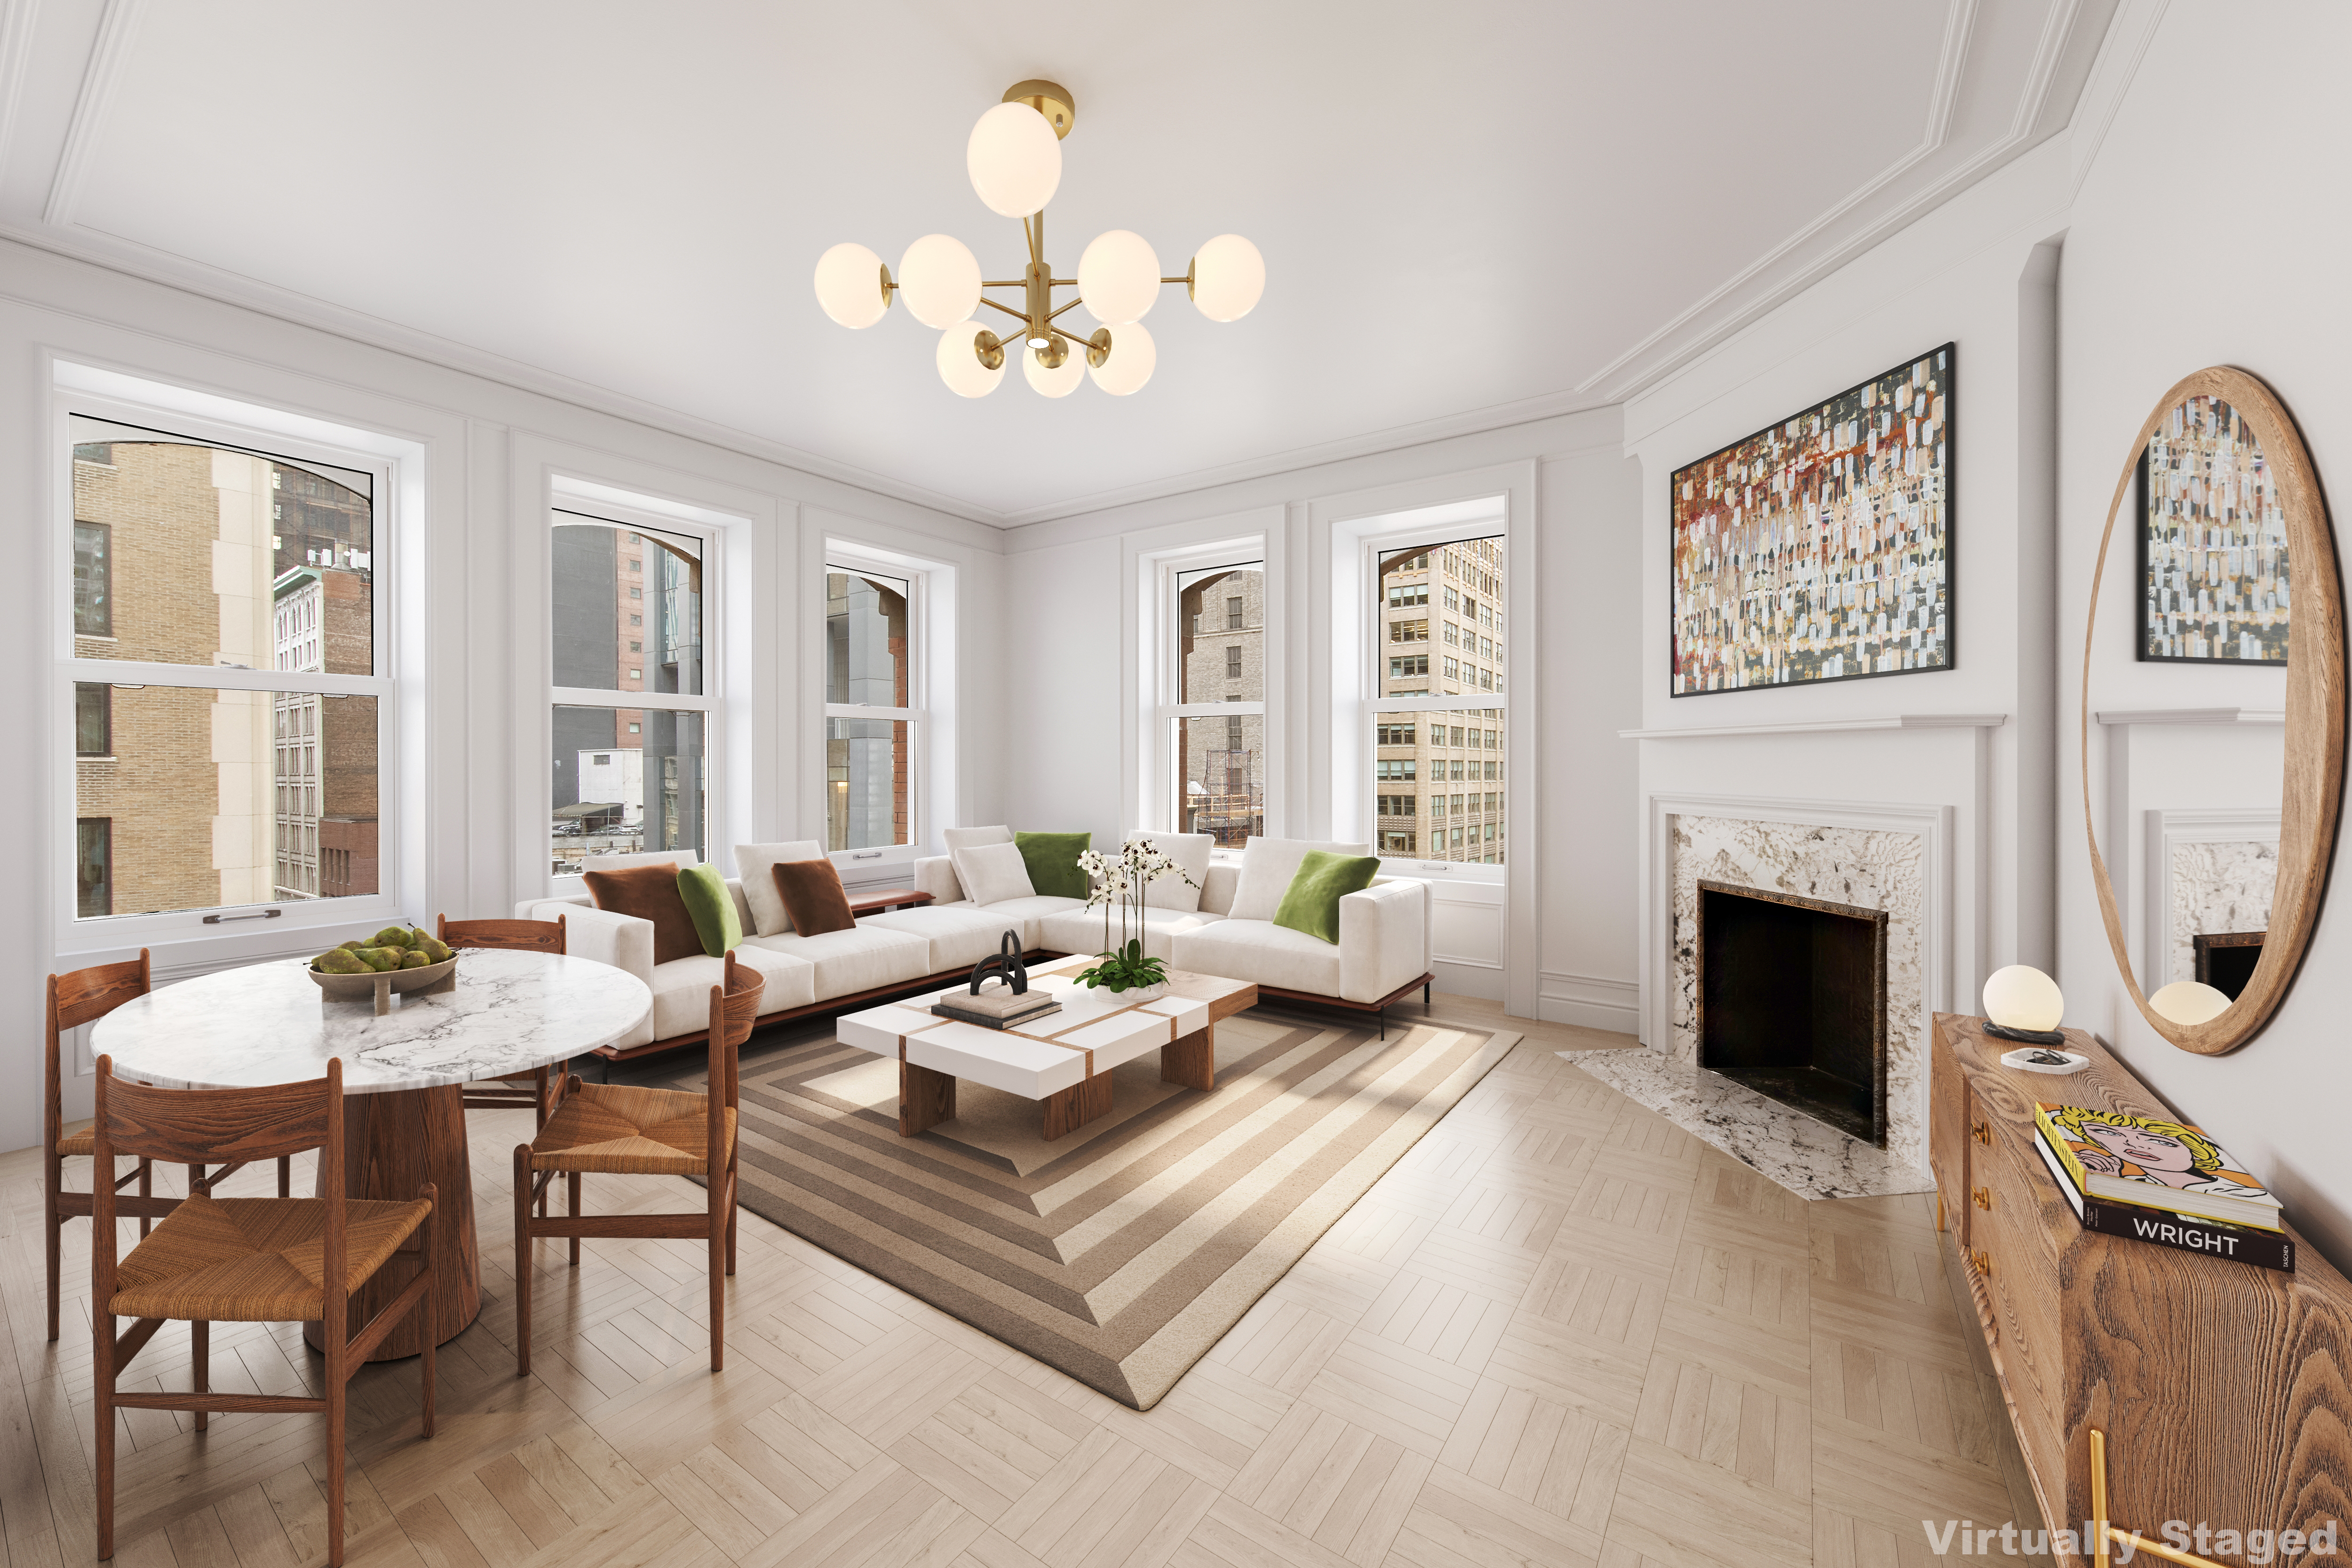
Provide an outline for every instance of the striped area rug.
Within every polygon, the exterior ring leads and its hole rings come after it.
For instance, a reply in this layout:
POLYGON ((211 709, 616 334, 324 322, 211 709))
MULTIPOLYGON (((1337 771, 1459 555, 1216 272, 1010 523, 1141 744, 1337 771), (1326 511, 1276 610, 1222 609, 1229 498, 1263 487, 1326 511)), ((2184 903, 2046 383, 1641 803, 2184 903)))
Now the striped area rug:
POLYGON ((1205 1094, 1160 1083, 1156 1053, 1116 1069, 1113 1111, 1056 1142, 1041 1139, 1037 1103, 966 1081, 959 1086, 959 1117, 911 1140, 897 1133, 897 1063, 826 1039, 746 1058, 741 1073, 740 1203, 766 1218, 1129 1406, 1148 1410, 1351 1205, 1518 1041, 1516 1034, 1392 1021, 1388 1036, 1257 1009, 1217 1025, 1218 1089, 1205 1094))

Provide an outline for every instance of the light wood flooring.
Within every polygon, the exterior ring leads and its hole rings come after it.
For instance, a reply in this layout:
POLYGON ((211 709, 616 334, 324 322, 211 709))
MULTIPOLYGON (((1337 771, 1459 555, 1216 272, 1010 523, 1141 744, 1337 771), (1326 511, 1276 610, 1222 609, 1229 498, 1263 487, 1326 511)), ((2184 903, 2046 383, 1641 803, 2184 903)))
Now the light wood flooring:
MULTIPOLYGON (((1973 1325, 1950 1291, 1929 1197, 1806 1204, 1559 1060, 1557 1049, 1627 1046, 1627 1037, 1502 1018, 1490 1005, 1441 997, 1438 1016, 1525 1030, 1528 1038, 1370 1191, 1153 1411, 1139 1415, 744 1212, 724 1374, 706 1368, 704 1254, 696 1243, 588 1242, 575 1271, 559 1242, 538 1247, 534 1377, 513 1376, 509 1171, 528 1112, 471 1112, 486 1310, 440 1356, 439 1436, 417 1439, 415 1363, 371 1367, 352 1384, 349 1563, 372 1568, 1149 1568, 1724 1565, 1727 1568, 1924 1568, 1923 1520, 2024 1521, 2004 1479, 2015 1452, 1973 1325)), ((83 1563, 93 1551, 87 1224, 68 1226, 64 1337, 44 1340, 37 1154, 0 1155, 0 1566, 83 1563)), ((320 1417, 226 1415, 200 1436, 185 1415, 122 1414, 117 1557, 128 1568, 299 1568, 325 1560, 320 1417)), ((216 1325, 215 1388, 316 1392, 320 1367, 294 1325, 216 1325)), ((611 1177, 588 1180, 591 1209, 693 1207, 699 1194, 681 1181, 611 1177)), ((187 1386, 187 1331, 173 1324, 132 1363, 124 1387, 187 1386)), ((275 1191, 269 1172, 250 1171, 227 1190, 275 1191)))

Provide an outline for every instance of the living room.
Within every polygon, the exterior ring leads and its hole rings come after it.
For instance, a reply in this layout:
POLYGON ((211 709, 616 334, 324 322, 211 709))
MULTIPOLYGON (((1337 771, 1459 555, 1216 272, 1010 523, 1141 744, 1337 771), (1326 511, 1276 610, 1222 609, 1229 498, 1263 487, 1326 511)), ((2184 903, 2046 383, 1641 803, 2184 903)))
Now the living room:
POLYGON ((0 922, 19 1020, 0 1157, 9 1191, 6 1560, 1097 1563, 1843 1563, 1988 1555, 2260 1564, 2332 1555, 2347 1493, 2352 1212, 2327 889, 2345 758, 2342 613, 2327 509, 2344 357, 2338 8, 2134 0, 1958 0, 1885 9, 1638 8, 1053 13, 821 7, 296 9, 18 0, 0 13, 0 466, 35 604, 0 630, 24 651, 0 805, 40 844, 0 922), (283 1279, 184 1239, 202 1215, 351 1200, 352 1284, 253 1239, 283 1279), (137 1121, 300 1086, 323 1108, 253 1121, 242 1153, 137 1121), (2146 1208, 2097 1175, 2155 1170, 2151 1135, 2189 1152, 2210 1205, 2146 1208))

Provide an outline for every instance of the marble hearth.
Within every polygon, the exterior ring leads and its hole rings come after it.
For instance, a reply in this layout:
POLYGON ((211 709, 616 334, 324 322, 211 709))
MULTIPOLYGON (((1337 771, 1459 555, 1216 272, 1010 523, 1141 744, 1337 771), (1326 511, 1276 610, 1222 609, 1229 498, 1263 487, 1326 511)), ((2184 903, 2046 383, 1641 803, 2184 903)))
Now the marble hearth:
POLYGON ((1666 962, 1652 971, 1666 985, 1663 1012, 1653 1010, 1652 1045, 1640 1050, 1563 1053, 1576 1066, 1793 1191, 1820 1199, 1929 1191, 1927 1160, 1927 1016, 1936 921, 1945 919, 1940 858, 1945 824, 1938 813, 1889 808, 1823 809, 1817 816, 1847 820, 1804 821, 1784 802, 1752 816, 1681 809, 1659 798, 1651 814, 1651 898, 1666 962), (1703 880, 1885 912, 1885 1144, 1883 1149, 1700 1067, 1696 1029, 1698 883, 1703 880))

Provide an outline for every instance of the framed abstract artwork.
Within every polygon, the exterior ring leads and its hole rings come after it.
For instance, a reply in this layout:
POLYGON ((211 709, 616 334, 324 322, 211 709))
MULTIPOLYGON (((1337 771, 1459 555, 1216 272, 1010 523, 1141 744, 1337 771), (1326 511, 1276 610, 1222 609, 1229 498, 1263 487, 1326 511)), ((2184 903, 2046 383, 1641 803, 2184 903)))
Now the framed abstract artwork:
POLYGON ((1948 669, 1957 661, 1954 554, 1956 344, 1948 342, 1675 471, 1671 487, 1671 697, 1948 669))
POLYGON ((2142 661, 2285 666, 2288 658, 2291 604, 2286 523, 2274 474, 2249 422, 2221 398, 2199 394, 2168 410, 2140 455, 2137 481, 2139 615, 2137 657, 2142 661))

